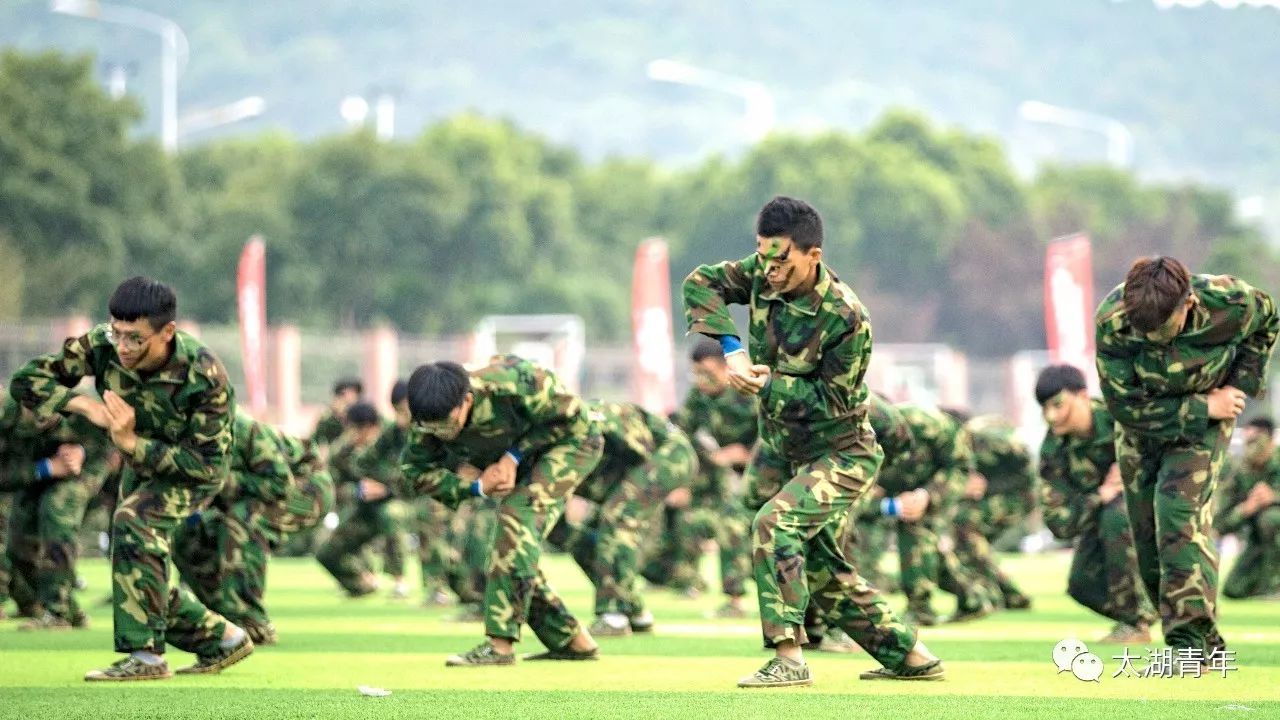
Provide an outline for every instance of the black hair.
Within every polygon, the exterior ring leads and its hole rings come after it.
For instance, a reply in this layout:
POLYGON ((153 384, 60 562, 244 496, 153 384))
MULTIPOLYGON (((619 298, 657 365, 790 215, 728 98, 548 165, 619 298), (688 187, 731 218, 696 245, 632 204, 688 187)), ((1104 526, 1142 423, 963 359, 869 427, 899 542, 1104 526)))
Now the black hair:
POLYGON ((817 247, 821 249, 823 242, 823 226, 821 217, 815 208, 804 201, 784 196, 776 196, 762 207, 758 215, 757 222, 757 235, 767 238, 778 237, 789 237, 797 249, 804 251, 817 247))
POLYGON ((380 417, 377 410, 370 402, 358 401, 347 408, 345 416, 346 422, 349 426, 359 428, 369 427, 380 423, 380 417))
POLYGON ((392 406, 398 405, 408 397, 408 385, 406 381, 402 380, 397 380, 393 386, 390 397, 392 406))
POLYGON ((407 390, 411 415, 415 421, 438 421, 444 419, 455 409, 461 405, 470 389, 470 376, 462 366, 452 362, 443 361, 423 365, 414 370, 409 379, 407 390))
POLYGON ((142 276, 136 276, 119 284, 110 298, 108 308, 112 318, 128 322, 132 322, 146 317, 153 330, 158 330, 175 319, 177 300, 176 295, 171 287, 158 281, 142 276))
POLYGON ((964 409, 952 406, 946 406, 939 409, 944 413, 960 424, 967 424, 973 415, 968 411, 964 409))
POLYGON ((1086 388, 1087 384, 1083 372, 1074 366, 1064 364, 1047 366, 1041 371, 1036 381, 1035 392, 1037 403, 1042 405, 1055 396, 1065 390, 1077 392, 1086 388))
POLYGON ((691 352, 691 359, 694 363, 698 363, 704 360, 714 358, 724 363, 724 351, 719 342, 707 338, 703 338, 696 343, 691 352))
POLYGON ((1268 435, 1274 434, 1275 424, 1271 417, 1267 416, 1258 416, 1248 421, 1246 427, 1257 428, 1263 431, 1268 435))
POLYGON ((363 395, 363 384, 361 380, 353 377, 342 377, 334 382, 332 394, 336 396, 349 390, 353 390, 359 396, 363 395))

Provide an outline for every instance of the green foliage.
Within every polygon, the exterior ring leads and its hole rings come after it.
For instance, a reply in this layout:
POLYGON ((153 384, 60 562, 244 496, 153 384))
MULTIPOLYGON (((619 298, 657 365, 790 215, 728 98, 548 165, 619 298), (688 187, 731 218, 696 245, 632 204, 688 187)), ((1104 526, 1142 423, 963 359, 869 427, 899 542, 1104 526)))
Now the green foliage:
POLYGON ((489 313, 572 312, 585 316, 592 338, 617 340, 628 335, 631 268, 637 242, 655 234, 670 239, 673 285, 698 264, 742 257, 754 250, 754 214, 775 193, 805 197, 824 214, 824 257, 871 308, 879 341, 943 341, 987 357, 1042 346, 1041 287, 1044 242, 1080 230, 1093 237, 1098 295, 1115 285, 1135 255, 1175 254, 1197 270, 1236 273, 1269 290, 1280 281, 1280 263, 1257 229, 1238 223, 1229 194, 1206 187, 1143 184, 1126 172, 1092 166, 1050 167, 1029 184, 1016 177, 995 140, 939 127, 920 115, 894 111, 861 134, 773 135, 739 158, 714 157, 677 171, 635 157, 586 162, 575 152, 503 121, 466 113, 438 122, 411 139, 383 143, 367 132, 349 132, 306 142, 271 133, 196 146, 173 158, 126 132, 138 118, 136 105, 109 100, 94 84, 88 60, 8 52, 0 64, 0 261, 21 278, 0 291, 2 314, 54 315, 76 310, 99 313, 103 299, 126 273, 153 273, 179 286, 183 315, 208 322, 235 319, 235 267, 245 240, 260 233, 268 246, 268 317, 316 328, 390 323, 407 332, 462 332, 489 313))

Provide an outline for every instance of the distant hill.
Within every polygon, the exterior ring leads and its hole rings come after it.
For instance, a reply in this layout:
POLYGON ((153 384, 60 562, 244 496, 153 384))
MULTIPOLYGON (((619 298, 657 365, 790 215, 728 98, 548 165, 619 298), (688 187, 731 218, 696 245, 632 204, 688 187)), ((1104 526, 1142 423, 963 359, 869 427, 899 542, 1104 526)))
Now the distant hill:
MULTIPOLYGON (((281 126, 303 137, 335 132, 344 127, 336 109, 342 96, 389 91, 398 97, 398 134, 412 134, 434 120, 469 108, 506 117, 595 157, 607 154, 645 155, 682 163, 716 151, 737 152, 745 141, 741 127, 742 103, 732 96, 648 80, 644 70, 651 59, 668 57, 764 83, 776 97, 779 128, 862 127, 891 103, 917 107, 940 120, 1014 140, 1013 156, 1024 166, 1041 156, 1100 161, 1105 143, 1097 135, 1027 124, 1015 114, 1021 100, 1035 99, 1111 116, 1127 124, 1136 138, 1135 166, 1146 177, 1193 177, 1225 184, 1247 194, 1270 191, 1280 203, 1280 82, 1280 12, 1271 9, 1205 7, 1159 11, 1150 0, 926 0, 869 2, 657 0, 474 0, 462 4, 405 0, 311 0, 305 3, 238 0, 120 0, 177 19, 190 39, 190 61, 181 79, 180 100, 183 110, 210 107, 256 93, 270 103, 265 116, 221 131, 240 133, 281 126)), ((0 6, 0 44, 88 51, 133 69, 130 89, 147 103, 149 130, 157 126, 159 41, 144 32, 51 13, 47 0, 11 0, 0 6)))

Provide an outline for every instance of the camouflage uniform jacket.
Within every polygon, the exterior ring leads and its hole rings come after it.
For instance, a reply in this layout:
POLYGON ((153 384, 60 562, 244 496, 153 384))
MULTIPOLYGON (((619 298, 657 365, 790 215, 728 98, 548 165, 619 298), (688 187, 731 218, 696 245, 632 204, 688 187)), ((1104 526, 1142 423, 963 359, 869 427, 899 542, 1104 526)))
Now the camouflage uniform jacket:
POLYGON ((320 445, 330 445, 341 437, 345 429, 343 421, 331 409, 327 409, 318 420, 310 440, 315 444, 320 445))
POLYGON ((470 484, 457 475, 456 470, 463 462, 483 470, 513 449, 521 455, 516 481, 521 483, 544 450, 571 438, 588 436, 592 429, 586 403, 566 389, 554 373, 515 356, 492 357, 489 365, 472 372, 470 380, 473 405, 462 431, 452 440, 442 439, 452 432, 447 421, 413 423, 401 461, 402 480, 411 495, 429 495, 453 509, 470 496, 470 484))
POLYGON ((1045 525, 1058 539, 1073 539, 1094 526, 1103 503, 1097 492, 1116 461, 1115 439, 1117 426, 1104 400, 1096 398, 1091 401, 1092 431, 1088 437, 1060 436, 1047 432, 1040 448, 1041 505, 1045 525))
POLYGON ((946 508, 958 501, 973 464, 972 448, 963 425, 940 410, 911 404, 902 404, 896 406, 911 431, 912 443, 910 451, 899 455, 897 460, 879 474, 879 482, 886 495, 891 496, 919 488, 928 490, 931 508, 946 508))
POLYGON ((749 305, 749 349, 753 362, 771 368, 771 380, 759 394, 761 441, 772 451, 794 463, 805 463, 837 451, 875 456, 874 437, 868 422, 868 392, 863 378, 872 352, 872 329, 867 312, 852 290, 820 263, 814 290, 790 301, 767 287, 764 264, 756 253, 743 259, 698 267, 684 281, 683 292, 689 331, 715 337, 738 334, 726 305, 731 304, 749 305))
POLYGON ((1280 447, 1276 447, 1261 466, 1256 465, 1243 458, 1234 465, 1231 472, 1225 474, 1224 481, 1215 496, 1217 507, 1215 518, 1215 529, 1222 534, 1240 533, 1245 527, 1249 519, 1240 512, 1239 505, 1246 500, 1252 488, 1260 482, 1268 484, 1276 494, 1280 497, 1280 447))
POLYGON ((1034 489, 1036 482, 1036 473, 1031 455, 1024 443, 1018 438, 1016 428, 1000 418, 993 416, 978 416, 965 424, 973 451, 975 471, 983 475, 987 481, 986 495, 1000 495, 1019 501, 1027 511, 1034 505, 1034 489))
POLYGON ((354 467, 357 478, 369 478, 377 481, 386 486, 390 493, 403 492, 403 479, 401 473, 400 460, 409 438, 409 428, 400 427, 394 420, 385 421, 383 429, 378 438, 372 445, 357 452, 354 458, 354 467))
POLYGON ((1165 441, 1194 440, 1204 436, 1214 422, 1208 418, 1207 392, 1229 384, 1255 397, 1264 389, 1270 357, 1280 329, 1280 320, 1271 296, 1233 277, 1193 275, 1190 289, 1197 302, 1188 314, 1185 328, 1167 344, 1153 341, 1131 326, 1122 304, 1123 283, 1115 288, 1100 305, 1096 317, 1097 362, 1104 397, 1115 419, 1128 430, 1145 437, 1165 441))
MULTIPOLYGON (((694 489, 696 495, 722 497, 727 493, 727 469, 716 466, 711 459, 712 454, 721 448, 740 443, 749 449, 755 444, 758 432, 758 407, 756 398, 727 388, 715 395, 707 394, 694 387, 689 390, 684 402, 673 417, 673 422, 689 436, 697 454, 703 472, 699 473, 701 481, 694 489)), ((734 469, 740 472, 745 466, 734 469)))
POLYGON ((61 352, 38 357, 15 373, 10 391, 25 406, 40 416, 62 413, 74 394, 71 389, 84 377, 93 376, 98 394, 112 389, 135 409, 137 444, 132 453, 122 453, 124 459, 140 479, 162 481, 182 485, 221 485, 228 471, 233 428, 234 392, 221 363, 206 346, 184 331, 176 332, 169 361, 157 371, 143 375, 123 367, 107 337, 107 325, 99 325, 83 336, 68 339, 61 352))
POLYGON ((283 434, 272 426, 256 420, 242 411, 235 413, 230 476, 222 491, 222 497, 230 501, 251 498, 265 504, 277 503, 283 500, 294 481, 293 473, 283 448, 283 434))

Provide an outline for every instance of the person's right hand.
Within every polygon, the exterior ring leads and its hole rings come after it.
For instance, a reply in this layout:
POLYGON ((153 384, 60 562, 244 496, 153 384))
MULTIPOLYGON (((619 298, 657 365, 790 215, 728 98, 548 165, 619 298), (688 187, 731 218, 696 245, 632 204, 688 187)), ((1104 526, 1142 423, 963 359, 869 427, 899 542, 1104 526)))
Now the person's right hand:
POLYGON ((1232 386, 1228 385, 1209 392, 1207 395, 1208 413, 1210 419, 1219 420, 1236 419, 1245 409, 1246 396, 1244 392, 1232 386))
POLYGON ((927 490, 920 488, 899 494, 897 498, 899 509, 899 518, 905 522, 916 522, 922 518, 929 505, 929 496, 927 490))
POLYGON ((1123 483, 1118 464, 1113 464, 1104 481, 1098 488, 1098 494, 1103 504, 1107 504, 1123 492, 1123 483))
POLYGON ((969 473, 966 483, 964 495, 967 499, 976 500, 982 499, 985 495, 988 486, 988 482, 984 475, 976 471, 969 473))
POLYGON ((729 372, 729 383, 737 391, 744 394, 757 394, 763 389, 769 378, 769 372, 766 366, 752 364, 746 352, 735 352, 725 357, 729 372))

